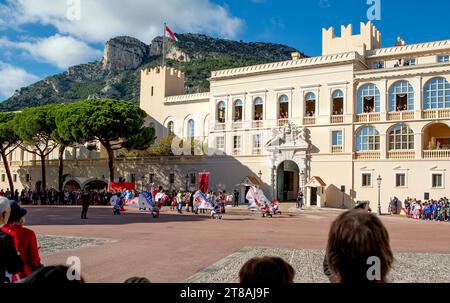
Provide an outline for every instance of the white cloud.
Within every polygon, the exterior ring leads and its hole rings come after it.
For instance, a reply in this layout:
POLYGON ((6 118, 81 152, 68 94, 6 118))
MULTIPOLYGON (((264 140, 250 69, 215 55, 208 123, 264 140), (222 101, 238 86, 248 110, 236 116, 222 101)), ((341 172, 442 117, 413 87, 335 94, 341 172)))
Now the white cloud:
POLYGON ((6 4, 0 5, 0 12, 9 11, 8 15, 0 16, 8 19, 8 25, 17 25, 37 23, 45 25, 52 25, 61 33, 70 35, 89 42, 102 42, 119 35, 131 35, 147 43, 156 36, 162 34, 162 24, 165 20, 176 32, 198 32, 216 35, 232 39, 242 27, 243 21, 237 17, 231 16, 229 11, 224 7, 213 3, 209 0, 136 0, 130 1, 114 0, 8 0, 6 4), (68 15, 76 17, 77 3, 80 3, 79 21, 70 21, 68 15))
POLYGON ((82 63, 86 63, 86 61, 93 58, 98 59, 103 54, 99 51, 90 47, 85 43, 79 40, 69 36, 64 36, 57 34, 56 35, 46 38, 39 39, 31 42, 19 42, 11 41, 5 38, 0 38, 0 48, 9 49, 16 49, 21 50, 28 56, 37 61, 45 62, 56 66, 60 68, 65 68, 82 63))
POLYGON ((29 73, 22 68, 13 66, 0 61, 0 96, 9 97, 13 95, 16 89, 27 86, 39 80, 37 76, 29 73))

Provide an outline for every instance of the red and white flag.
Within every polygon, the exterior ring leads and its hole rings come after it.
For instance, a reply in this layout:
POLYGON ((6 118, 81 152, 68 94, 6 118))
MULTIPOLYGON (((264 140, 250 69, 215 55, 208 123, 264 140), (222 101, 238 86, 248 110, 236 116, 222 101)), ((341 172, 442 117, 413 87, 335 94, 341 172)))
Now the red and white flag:
POLYGON ((165 29, 166 31, 174 41, 178 42, 178 39, 177 38, 172 31, 167 25, 165 25, 165 29))

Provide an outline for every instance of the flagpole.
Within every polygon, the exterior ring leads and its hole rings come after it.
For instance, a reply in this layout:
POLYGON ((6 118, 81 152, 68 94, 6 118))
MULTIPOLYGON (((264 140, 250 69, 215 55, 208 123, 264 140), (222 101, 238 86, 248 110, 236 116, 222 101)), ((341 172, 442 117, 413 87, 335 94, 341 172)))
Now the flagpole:
POLYGON ((165 65, 165 54, 166 56, 165 51, 166 53, 165 46, 166 29, 166 23, 164 22, 163 36, 162 41, 162 67, 166 66, 165 65))

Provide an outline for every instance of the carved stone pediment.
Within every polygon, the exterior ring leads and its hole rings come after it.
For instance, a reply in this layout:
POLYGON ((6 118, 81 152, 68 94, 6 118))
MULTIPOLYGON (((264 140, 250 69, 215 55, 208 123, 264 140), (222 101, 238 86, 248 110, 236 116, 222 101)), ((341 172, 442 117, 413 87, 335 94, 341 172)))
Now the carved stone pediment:
POLYGON ((264 146, 268 151, 279 150, 297 150, 301 149, 304 150, 308 149, 309 145, 305 139, 305 128, 296 126, 293 122, 288 122, 285 126, 273 129, 272 134, 272 139, 264 146))

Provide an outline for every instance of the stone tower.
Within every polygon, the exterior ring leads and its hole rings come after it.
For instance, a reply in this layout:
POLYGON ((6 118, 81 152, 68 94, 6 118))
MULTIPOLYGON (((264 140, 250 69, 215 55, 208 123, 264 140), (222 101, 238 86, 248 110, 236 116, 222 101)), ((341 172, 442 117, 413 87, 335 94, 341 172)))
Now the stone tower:
POLYGON ((330 55, 335 54, 355 51, 364 56, 366 51, 381 48, 381 34, 375 26, 369 21, 367 24, 363 23, 360 24, 360 34, 353 34, 353 29, 351 24, 347 26, 341 26, 341 36, 336 38, 334 28, 324 29, 322 31, 322 43, 323 47, 322 51, 322 55, 330 55))
POLYGON ((140 104, 140 108, 144 110, 151 118, 151 122, 155 123, 155 121, 164 121, 165 117, 164 103, 166 97, 180 95, 184 94, 184 73, 173 68, 167 67, 158 67, 156 68, 141 70, 140 104))

